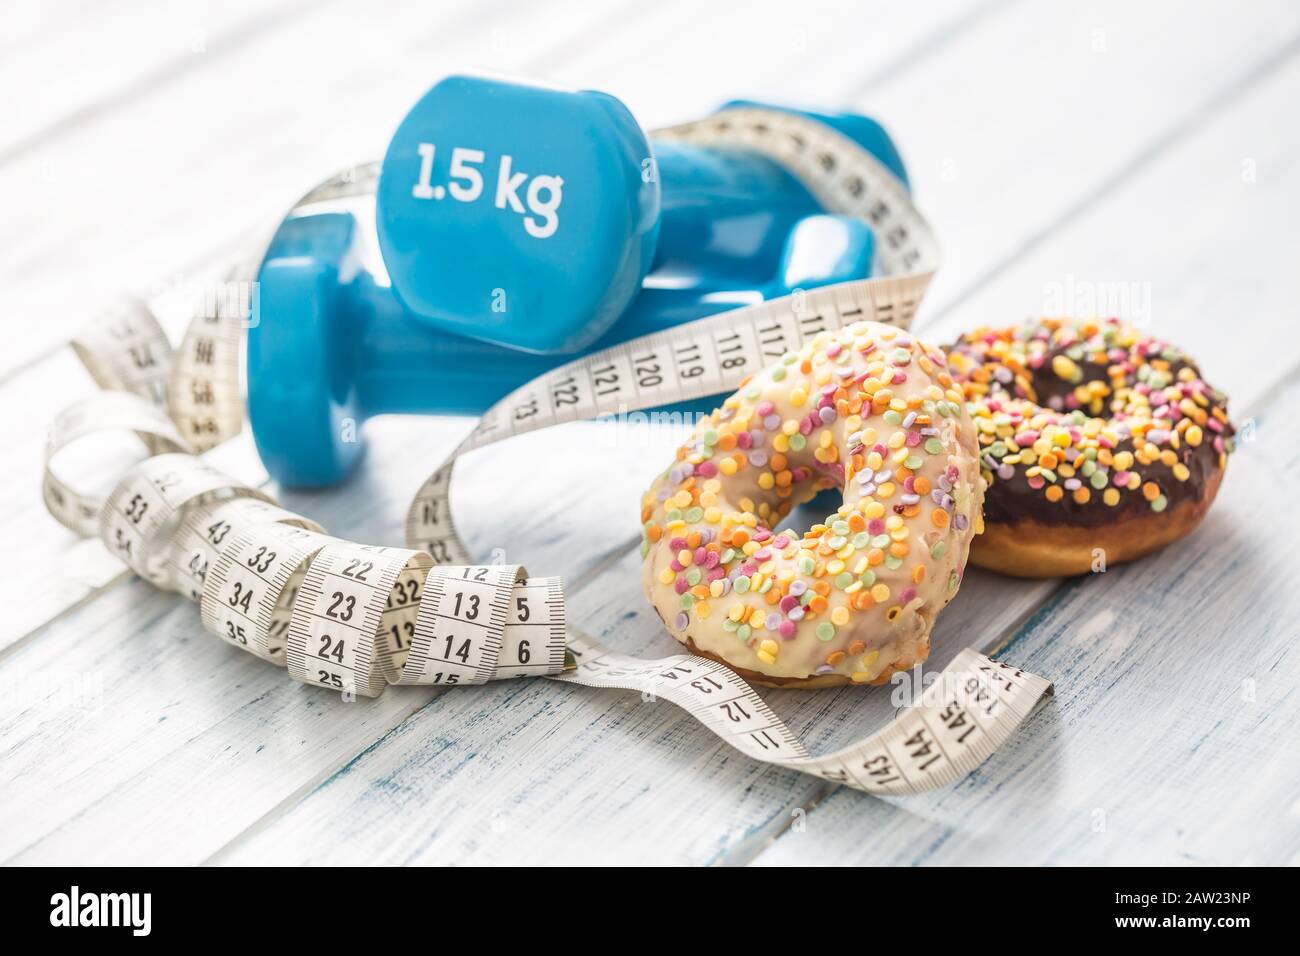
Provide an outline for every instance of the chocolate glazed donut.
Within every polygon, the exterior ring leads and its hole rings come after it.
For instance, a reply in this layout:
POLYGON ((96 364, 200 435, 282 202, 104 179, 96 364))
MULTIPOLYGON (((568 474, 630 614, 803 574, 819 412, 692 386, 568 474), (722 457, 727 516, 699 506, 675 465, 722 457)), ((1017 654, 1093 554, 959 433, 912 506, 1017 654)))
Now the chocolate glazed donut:
POLYGON ((989 485, 985 500, 985 531, 972 545, 972 563, 1023 578, 1082 574, 1141 557, 1186 535, 1200 522, 1217 493, 1234 440, 1225 396, 1204 381, 1196 364, 1184 352, 1116 320, 1041 320, 1017 328, 975 328, 948 349, 950 370, 963 391, 978 433, 982 472, 989 485))

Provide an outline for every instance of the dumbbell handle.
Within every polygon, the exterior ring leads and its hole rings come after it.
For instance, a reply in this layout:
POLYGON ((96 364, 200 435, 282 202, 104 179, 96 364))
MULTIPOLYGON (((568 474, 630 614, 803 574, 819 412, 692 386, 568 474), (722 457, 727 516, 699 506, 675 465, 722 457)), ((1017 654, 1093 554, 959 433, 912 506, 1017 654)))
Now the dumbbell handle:
MULTIPOLYGON (((818 204, 785 169, 757 153, 715 146, 707 150, 662 139, 652 141, 655 166, 662 180, 673 185, 661 192, 661 229, 651 273, 677 264, 704 274, 733 277, 746 259, 771 263, 778 255, 784 237, 778 223, 783 219, 789 223, 818 210, 818 204), (734 225, 748 215, 754 228, 746 236, 763 235, 764 245, 739 247, 732 236, 734 225)), ((904 186, 909 183, 907 172, 895 145, 880 123, 859 114, 812 112, 744 101, 730 101, 720 109, 754 107, 791 113, 817 120, 853 140, 877 158, 904 186)))
POLYGON ((799 219, 820 212, 820 206, 802 184, 772 160, 755 153, 720 147, 707 149, 669 142, 654 143, 655 172, 672 187, 661 192, 659 233, 651 273, 669 272, 686 276, 697 282, 713 282, 718 288, 733 287, 739 282, 761 280, 766 277, 747 266, 757 262, 768 268, 779 256, 790 227, 799 219))

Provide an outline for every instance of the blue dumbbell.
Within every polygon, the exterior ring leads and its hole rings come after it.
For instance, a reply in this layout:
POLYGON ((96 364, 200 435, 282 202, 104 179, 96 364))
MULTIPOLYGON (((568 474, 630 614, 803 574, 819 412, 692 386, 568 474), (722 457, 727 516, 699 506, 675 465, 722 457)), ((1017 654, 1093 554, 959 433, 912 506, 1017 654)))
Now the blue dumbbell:
MULTIPOLYGON (((322 486, 343 478, 361 453, 358 429, 366 418, 381 413, 478 413, 526 381, 582 353, 764 298, 869 275, 875 240, 861 221, 826 214, 806 190, 779 166, 752 152, 655 143, 654 153, 619 101, 598 93, 564 93, 496 81, 455 77, 438 84, 407 116, 388 151, 373 205, 300 210, 284 221, 271 243, 259 273, 259 314, 249 331, 249 410, 257 445, 269 472, 285 485, 322 486)), ((806 114, 850 135, 903 179, 901 160, 882 128, 864 117, 806 114)))

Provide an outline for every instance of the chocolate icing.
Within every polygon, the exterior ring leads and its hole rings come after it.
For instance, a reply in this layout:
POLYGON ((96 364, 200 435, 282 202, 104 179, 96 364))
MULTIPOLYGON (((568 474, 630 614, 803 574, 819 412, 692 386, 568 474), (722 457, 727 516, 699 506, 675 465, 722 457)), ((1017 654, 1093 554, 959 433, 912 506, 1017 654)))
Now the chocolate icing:
MULTIPOLYGON (((1097 527, 1128 517, 1151 514, 1149 503, 1139 492, 1125 492, 1116 506, 1107 506, 1095 495, 1088 503, 1080 505, 1068 496, 1057 502, 1048 501, 1041 489, 1031 489, 1023 469, 1018 469, 1010 481, 994 478, 985 496, 984 513, 985 521, 1013 525, 1023 521, 1033 521, 1047 525, 1066 525, 1084 527, 1097 527)), ((1169 500, 1170 511, 1186 500, 1200 500, 1210 475, 1218 470, 1218 455, 1207 443, 1197 448, 1183 447, 1179 452, 1181 460, 1192 472, 1187 480, 1180 482, 1173 477, 1172 469, 1158 462, 1142 468, 1143 479, 1155 481, 1169 500)), ((1125 441, 1116 450, 1132 450, 1132 441, 1125 441)))
MULTIPOLYGON (((1025 521, 1061 526, 1096 527, 1139 515, 1152 514, 1151 504, 1140 491, 1122 489, 1118 504, 1106 505, 1099 490, 1092 493, 1090 500, 1080 505, 1069 493, 1057 501, 1048 500, 1042 488, 1031 488, 1025 466, 1016 466, 1010 479, 991 474, 983 510, 987 522, 1012 525, 1025 521)), ((1173 452, 1190 473, 1186 480, 1177 480, 1172 466, 1156 460, 1135 467, 1144 482, 1155 482, 1168 501, 1166 512, 1201 498, 1211 477, 1221 468, 1221 455, 1214 440, 1221 434, 1224 451, 1231 451, 1234 429, 1226 417, 1227 397, 1215 389, 1205 391, 1209 404, 1204 409, 1212 417, 1215 407, 1223 412, 1222 433, 1209 433, 1197 447, 1184 442, 1173 452)), ((1108 365, 1085 359, 1076 362, 1083 378, 1070 382, 1053 371, 1051 359, 1067 350, 1054 344, 1047 349, 1042 365, 1027 370, 1030 392, 1023 387, 1024 378, 991 382, 989 397, 1029 400, 1048 411, 1069 412, 1065 405, 1078 385, 1096 381, 1112 383, 1108 365)), ((981 339, 979 330, 955 342, 947 350, 950 356, 964 356, 975 365, 963 370, 950 363, 955 379, 965 387, 976 367, 1007 368, 995 358, 983 355, 974 345, 981 339)), ((1155 347, 1167 364, 1175 382, 1184 368, 1200 380, 1199 370, 1189 357, 1171 347, 1142 337, 1139 344, 1155 347)), ((1020 342, 1043 330, 1042 324, 1032 324, 1014 333, 1020 342)), ((1133 437, 1123 438, 1111 452, 1136 451, 1133 437)), ((1126 419, 1121 415, 1107 421, 1122 424, 1126 419)))

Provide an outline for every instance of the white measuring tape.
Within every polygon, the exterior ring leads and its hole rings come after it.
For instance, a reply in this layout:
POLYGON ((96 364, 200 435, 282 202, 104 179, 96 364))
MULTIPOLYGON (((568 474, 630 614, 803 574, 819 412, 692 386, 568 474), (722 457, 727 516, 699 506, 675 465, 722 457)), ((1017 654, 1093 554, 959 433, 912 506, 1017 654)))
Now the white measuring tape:
MULTIPOLYGON (((261 492, 220 473, 195 455, 238 432, 244 415, 238 380, 243 314, 208 313, 195 319, 175 355, 155 317, 141 304, 124 308, 73 341, 74 348, 104 393, 66 408, 56 419, 47 444, 44 498, 54 517, 80 534, 96 534, 140 576, 199 602, 204 626, 223 639, 287 670, 294 679, 350 694, 377 696, 390 684, 457 685, 536 675, 588 686, 629 689, 679 705, 731 746, 751 757, 879 794, 908 794, 943 786, 967 774, 1005 741, 1051 688, 1046 680, 966 649, 887 727, 836 753, 815 757, 745 681, 722 663, 686 653, 649 661, 613 652, 566 622, 563 586, 559 578, 529 578, 518 565, 475 565, 455 530, 450 495, 454 464, 465 453, 536 429, 728 392, 743 378, 820 334, 866 319, 907 327, 938 263, 937 245, 903 186, 873 156, 829 128, 799 116, 755 108, 739 108, 655 134, 661 138, 756 149, 783 164, 831 211, 867 220, 878 238, 877 278, 838 284, 710 317, 575 360, 523 386, 495 405, 418 491, 406 518, 407 549, 361 545, 330 537, 315 522, 282 509, 261 492), (102 429, 132 430, 151 454, 101 502, 58 475, 50 462, 64 447, 102 429)), ((317 187, 294 206, 373 192, 378 166, 357 166, 317 187)), ((252 280, 262 248, 231 276, 252 280)))

